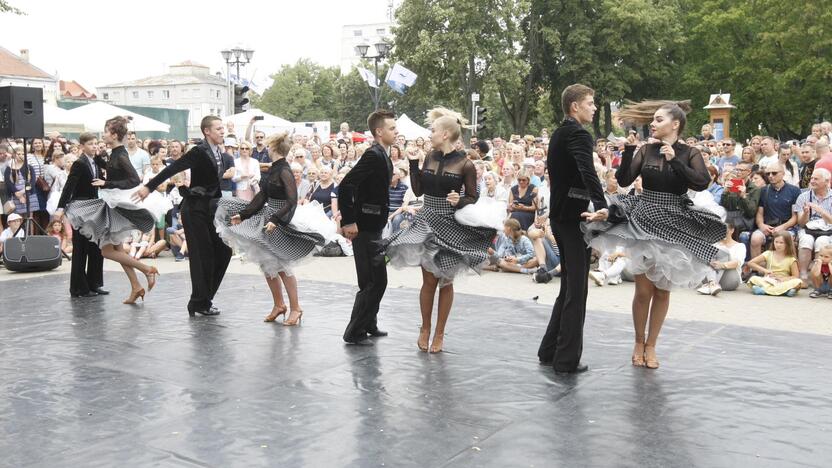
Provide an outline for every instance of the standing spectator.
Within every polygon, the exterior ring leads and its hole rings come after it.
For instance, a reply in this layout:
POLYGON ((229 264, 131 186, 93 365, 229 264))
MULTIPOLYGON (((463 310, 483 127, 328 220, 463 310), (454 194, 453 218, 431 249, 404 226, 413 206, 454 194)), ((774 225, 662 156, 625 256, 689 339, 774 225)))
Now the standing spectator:
MULTIPOLYGON (((34 175, 35 183, 32 188, 35 198, 37 198, 37 207, 32 206, 32 216, 38 227, 43 230, 47 230, 49 219, 49 215, 46 209, 49 192, 49 186, 43 187, 40 185, 45 181, 46 151, 46 147, 42 139, 36 138, 31 141, 31 146, 32 152, 27 155, 27 162, 34 175)), ((35 225, 30 229, 34 234, 35 225)), ((61 152, 61 146, 57 146, 61 152)))
MULTIPOLYGON (((720 174, 724 173, 726 171, 725 166, 736 166, 742 160, 735 153, 735 140, 728 138, 723 140, 721 144, 724 150, 723 156, 717 161, 716 165, 720 174)), ((731 167, 727 168, 730 172, 731 167)))
POLYGON ((12 200, 15 205, 13 212, 22 216, 27 215, 26 197, 28 193, 29 207, 32 213, 40 209, 39 200, 34 190, 35 186, 35 173, 31 166, 24 166, 24 151, 22 146, 18 146, 14 148, 14 158, 8 165, 5 171, 4 177, 8 199, 12 200))
POLYGON ((339 127, 339 131, 336 135, 336 140, 342 140, 351 144, 353 143, 353 138, 348 122, 342 122, 339 127))
POLYGON ((806 280, 813 255, 832 242, 832 191, 830 191, 830 180, 832 176, 828 170, 819 167, 813 172, 810 182, 810 189, 799 196, 794 206, 798 224, 801 228, 798 235, 798 258, 801 278, 806 280))
POLYGON ((65 164, 65 155, 58 150, 52 153, 52 164, 44 166, 44 178, 50 187, 46 206, 47 211, 50 215, 54 214, 64 186, 65 186, 68 175, 65 164))
POLYGON ((518 184, 511 188, 509 195, 509 201, 508 208, 511 218, 518 220, 520 227, 524 232, 533 224, 537 206, 538 193, 536 188, 530 185, 530 177, 523 172, 517 178, 518 184))
POLYGON ((762 155, 761 147, 762 145, 762 136, 753 136, 749 141, 749 145, 752 149, 755 155, 755 160, 758 164, 762 155))
POLYGON ((778 161, 785 170, 784 179, 788 184, 799 186, 800 180, 800 173, 797 164, 791 160, 791 149, 789 144, 783 144, 779 146, 778 161))
POLYGON ((405 194, 409 187, 401 181, 406 178, 408 174, 406 169, 399 167, 393 167, 392 176, 389 191, 389 199, 388 210, 390 216, 401 208, 403 204, 405 194))
POLYGON ((779 156, 775 142, 773 138, 767 136, 762 139, 760 144, 761 156, 758 162, 760 169, 765 169, 770 164, 778 162, 779 156))
POLYGON ((815 144, 816 157, 817 163, 815 164, 815 168, 823 168, 831 172, 832 172, 832 153, 830 150, 830 144, 822 140, 815 144))
POLYGON ((747 146, 742 149, 742 152, 740 158, 741 162, 747 163, 751 166, 753 171, 758 170, 757 157, 756 153, 754 151, 750 146, 747 146))
POLYGON ((150 165, 150 156, 145 150, 139 147, 139 142, 135 132, 129 131, 127 137, 127 150, 130 161, 137 174, 144 174, 150 165))
POLYGON ((756 219, 758 229, 751 235, 751 255, 755 258, 759 256, 764 244, 770 239, 781 233, 790 231, 797 223, 797 217, 792 208, 801 192, 799 188, 784 181, 784 167, 777 162, 767 165, 766 172, 770 184, 762 189, 756 219))
POLYGON ((333 179, 333 169, 328 166, 323 166, 319 171, 319 181, 309 195, 309 201, 316 201, 321 204, 328 217, 332 218, 338 209, 337 201, 338 191, 333 179))
POLYGON ((700 294, 716 296, 720 291, 733 291, 737 289, 742 282, 741 277, 741 270, 746 257, 746 246, 742 243, 735 241, 736 234, 734 225, 727 223, 727 231, 725 239, 716 244, 717 248, 728 254, 730 261, 722 262, 715 260, 711 261, 711 266, 712 270, 708 272, 707 283, 697 290, 700 294))
POLYGON ((810 181, 817 161, 816 156, 816 152, 814 146, 807 144, 803 144, 800 149, 800 160, 801 164, 799 188, 804 189, 809 188, 810 181))
POLYGON ((320 161, 320 168, 327 167, 334 170, 338 165, 338 161, 335 155, 335 150, 332 145, 324 145, 322 148, 322 158, 320 161))
POLYGON ((234 185, 232 179, 236 172, 236 170, 233 156, 226 151, 223 151, 223 145, 219 145, 218 148, 221 152, 223 174, 219 186, 222 198, 229 198, 233 196, 234 185))
POLYGON ((247 201, 251 201, 256 193, 261 179, 261 173, 258 161, 251 156, 253 152, 251 143, 244 140, 240 145, 240 157, 235 160, 235 174, 232 180, 236 184, 237 190, 236 196, 241 199, 247 201))
POLYGON ((785 295, 790 297, 796 295, 803 283, 799 276, 798 262, 795 256, 794 242, 790 233, 781 230, 773 239, 771 249, 755 257, 748 262, 749 268, 765 276, 753 276, 748 283, 755 295, 767 295, 776 296, 785 295))
POLYGON ((707 140, 712 140, 714 139, 714 135, 712 133, 712 128, 710 124, 704 124, 701 128, 701 135, 697 136, 700 141, 707 140))
POLYGON ((3 142, 0 146, 0 209, 0 222, 0 229, 5 228, 6 211, 5 210, 6 203, 9 201, 9 197, 6 188, 5 172, 10 162, 14 160, 14 155, 12 149, 9 144, 3 142))

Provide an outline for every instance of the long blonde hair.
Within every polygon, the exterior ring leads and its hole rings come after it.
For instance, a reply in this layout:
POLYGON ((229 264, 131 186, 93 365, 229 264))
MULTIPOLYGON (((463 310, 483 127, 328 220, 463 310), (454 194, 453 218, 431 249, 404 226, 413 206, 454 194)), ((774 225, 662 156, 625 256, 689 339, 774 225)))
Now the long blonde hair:
POLYGON ((663 100, 647 100, 636 103, 632 101, 627 101, 619 113, 619 117, 623 122, 638 125, 645 125, 652 122, 655 112, 661 109, 667 111, 674 120, 680 123, 678 133, 681 134, 686 124, 686 116, 692 109, 690 100, 679 101, 663 100))
POLYGON ((469 122, 460 113, 440 106, 432 109, 427 113, 426 124, 430 126, 432 125, 441 129, 449 132, 451 143, 455 142, 460 138, 463 127, 469 122))

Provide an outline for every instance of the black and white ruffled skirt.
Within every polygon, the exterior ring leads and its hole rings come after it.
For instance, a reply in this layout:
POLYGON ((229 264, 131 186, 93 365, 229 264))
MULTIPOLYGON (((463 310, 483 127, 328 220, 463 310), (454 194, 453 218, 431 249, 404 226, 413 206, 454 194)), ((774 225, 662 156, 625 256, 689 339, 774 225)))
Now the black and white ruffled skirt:
POLYGON ((132 196, 140 187, 125 190, 117 189, 100 189, 98 199, 74 200, 67 204, 65 215, 71 225, 92 242, 100 246, 121 244, 128 238, 132 237, 133 231, 138 230, 143 233, 151 232, 159 219, 163 218, 172 207, 171 202, 159 193, 154 191, 142 201, 138 203, 132 202, 132 196))
POLYGON ((723 252, 713 245, 724 239, 727 230, 723 220, 711 204, 695 204, 687 196, 645 190, 641 195, 620 195, 614 198, 610 208, 611 218, 619 222, 594 222, 583 225, 587 243, 599 252, 612 251, 619 247, 623 247, 630 261, 628 268, 634 275, 645 274, 659 289, 670 290, 674 287, 687 288, 699 287, 711 268, 709 264, 712 260, 727 261, 723 252))
POLYGON ((312 253, 316 247, 322 246, 335 235, 335 224, 326 215, 319 204, 313 203, 297 206, 289 226, 279 225, 270 233, 265 232, 265 227, 272 215, 286 205, 286 200, 269 198, 266 205, 257 213, 237 225, 230 225, 229 220, 249 205, 248 201, 236 198, 223 198, 219 200, 214 222, 218 233, 225 243, 245 256, 246 261, 256 263, 268 277, 275 277, 281 272, 292 275, 292 267, 312 253))
POLYGON ((410 225, 381 242, 392 266, 399 268, 407 266, 421 266, 438 278, 441 286, 451 283, 458 274, 468 271, 479 273, 487 263, 487 249, 492 246, 492 242, 500 225, 505 218, 505 205, 483 197, 476 203, 457 210, 444 198, 424 195, 424 206, 417 213, 410 225))

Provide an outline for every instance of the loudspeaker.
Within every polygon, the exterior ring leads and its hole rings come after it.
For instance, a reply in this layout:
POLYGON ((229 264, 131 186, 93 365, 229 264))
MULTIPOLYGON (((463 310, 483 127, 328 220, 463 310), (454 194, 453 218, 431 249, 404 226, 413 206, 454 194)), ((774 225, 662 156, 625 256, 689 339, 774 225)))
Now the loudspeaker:
POLYGON ((43 97, 43 89, 32 87, 5 86, 0 88, 0 138, 40 138, 44 136, 43 97))
POLYGON ((9 271, 26 272, 45 271, 55 269, 61 265, 62 257, 59 240, 51 236, 28 236, 24 238, 13 237, 4 241, 3 258, 5 266, 9 271))

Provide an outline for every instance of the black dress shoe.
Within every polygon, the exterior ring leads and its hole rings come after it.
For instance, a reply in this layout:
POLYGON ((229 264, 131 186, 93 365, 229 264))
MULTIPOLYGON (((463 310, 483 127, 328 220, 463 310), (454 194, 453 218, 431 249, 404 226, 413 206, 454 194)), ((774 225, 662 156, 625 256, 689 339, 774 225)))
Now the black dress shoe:
POLYGON ((362 339, 358 339, 354 341, 346 341, 347 345, 356 346, 374 346, 374 343, 367 338, 366 337, 362 339))
POLYGON ((371 337, 384 337, 388 336, 388 332, 386 331, 380 330, 376 328, 377 329, 371 330, 369 330, 368 333, 371 337))
POLYGON ((98 296, 98 293, 94 291, 88 291, 88 292, 81 294, 71 294, 71 297, 76 298, 85 298, 94 297, 98 296))
POLYGON ((110 294, 109 291, 104 290, 104 289, 100 287, 92 290, 94 292, 99 295, 106 295, 110 294))
POLYGON ((553 366, 553 360, 540 360, 539 363, 541 366, 545 366, 549 367, 553 366))
POLYGON ((579 363, 576 367, 570 370, 561 370, 555 369, 555 373, 561 375, 573 374, 577 374, 585 372, 589 370, 588 364, 579 363))
POLYGON ((205 310, 189 311, 189 316, 194 316, 198 314, 205 316, 210 316, 219 315, 220 311, 216 309, 212 308, 211 309, 205 310))

